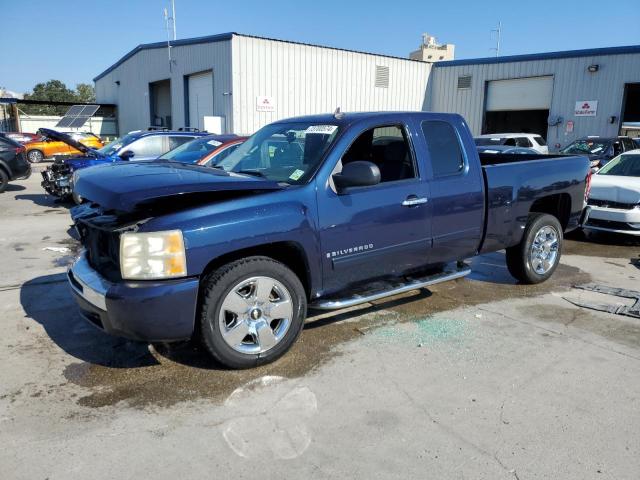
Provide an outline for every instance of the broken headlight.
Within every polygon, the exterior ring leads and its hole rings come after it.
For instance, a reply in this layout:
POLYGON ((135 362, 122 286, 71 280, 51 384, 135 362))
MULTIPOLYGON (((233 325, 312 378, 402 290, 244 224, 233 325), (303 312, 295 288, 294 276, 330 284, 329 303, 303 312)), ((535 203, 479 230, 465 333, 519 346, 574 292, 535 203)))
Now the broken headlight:
POLYGON ((124 279, 139 280, 162 279, 182 277, 186 276, 186 257, 182 232, 178 230, 143 233, 123 233, 120 238, 120 262, 121 274, 124 279))

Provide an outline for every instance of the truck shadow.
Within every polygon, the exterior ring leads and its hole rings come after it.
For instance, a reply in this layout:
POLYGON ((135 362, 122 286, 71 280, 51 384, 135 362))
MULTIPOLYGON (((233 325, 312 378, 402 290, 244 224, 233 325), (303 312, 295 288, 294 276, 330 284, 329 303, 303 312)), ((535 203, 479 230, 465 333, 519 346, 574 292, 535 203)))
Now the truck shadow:
POLYGON ((69 355, 86 362, 112 368, 134 368, 155 365, 159 363, 149 351, 147 344, 125 340, 105 334, 83 319, 77 311, 75 303, 68 289, 65 273, 38 277, 23 284, 20 290, 20 302, 27 316, 40 324, 53 342, 69 355))
POLYGON ((506 266, 505 253, 502 251, 482 255, 475 257, 469 262, 472 272, 467 278, 476 281, 505 285, 516 285, 517 281, 510 274, 506 266))
POLYGON ((37 205, 47 207, 64 207, 69 209, 74 206, 74 203, 69 201, 63 201, 45 193, 40 194, 19 194, 15 195, 15 200, 23 200, 30 201, 37 205))

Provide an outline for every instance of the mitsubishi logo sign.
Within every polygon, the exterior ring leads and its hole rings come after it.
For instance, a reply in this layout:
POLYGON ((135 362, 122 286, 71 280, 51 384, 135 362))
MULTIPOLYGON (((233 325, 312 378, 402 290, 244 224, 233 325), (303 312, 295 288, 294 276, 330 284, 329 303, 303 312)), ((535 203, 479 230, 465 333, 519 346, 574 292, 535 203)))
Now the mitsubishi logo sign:
POLYGON ((575 107, 574 116, 596 116, 597 112, 597 107, 598 101, 578 101, 575 103, 575 107))
POLYGON ((272 97, 266 96, 256 96, 256 111, 261 112, 275 112, 275 104, 272 97))

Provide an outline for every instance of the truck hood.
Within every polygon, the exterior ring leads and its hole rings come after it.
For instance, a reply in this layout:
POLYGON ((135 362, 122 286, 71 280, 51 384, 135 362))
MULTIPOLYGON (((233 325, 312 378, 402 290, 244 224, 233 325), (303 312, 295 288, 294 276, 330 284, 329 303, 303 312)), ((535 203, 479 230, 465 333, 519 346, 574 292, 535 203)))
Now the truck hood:
POLYGON ((606 200, 623 203, 634 204, 640 203, 640 178, 636 177, 605 175, 595 175, 592 177, 590 197, 599 200, 606 200))
POLYGON ((70 136, 60 132, 50 129, 44 128, 40 128, 37 133, 43 136, 54 140, 63 142, 86 155, 99 156, 100 154, 96 150, 85 145, 75 140, 70 136))
POLYGON ((235 192, 239 194, 278 190, 285 188, 277 182, 247 175, 231 173, 220 169, 165 161, 117 162, 98 166, 78 172, 74 187, 74 191, 87 200, 96 203, 106 210, 113 210, 127 212, 156 204, 178 207, 193 199, 202 199, 201 203, 215 200, 216 196, 209 195, 218 191, 219 198, 226 198, 235 192))

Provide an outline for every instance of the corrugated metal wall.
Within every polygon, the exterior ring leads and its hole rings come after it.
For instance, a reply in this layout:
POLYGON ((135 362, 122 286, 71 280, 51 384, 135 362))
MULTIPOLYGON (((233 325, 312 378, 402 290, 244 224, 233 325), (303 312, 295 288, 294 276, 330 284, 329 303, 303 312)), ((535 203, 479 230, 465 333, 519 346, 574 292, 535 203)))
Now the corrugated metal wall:
POLYGON ((242 36, 233 36, 233 78, 234 130, 239 133, 252 133, 259 128, 275 120, 299 115, 333 112, 338 105, 344 111, 391 110, 423 110, 430 65, 426 63, 299 44, 242 36), (389 66, 389 87, 385 88, 375 86, 376 66, 389 66), (267 96, 272 98, 275 104, 275 112, 257 112, 255 98, 259 96, 267 96))
POLYGON ((640 54, 621 54, 617 55, 594 56, 487 64, 436 66, 431 73, 427 108, 432 111, 460 113, 465 117, 474 134, 481 134, 485 96, 486 81, 548 75, 554 75, 554 86, 550 114, 564 117, 563 125, 548 128, 547 140, 550 146, 556 143, 564 145, 581 136, 592 135, 612 136, 618 134, 625 83, 640 82, 640 54), (575 101, 598 100, 597 117, 574 117, 575 101), (461 75, 473 75, 471 89, 457 89, 457 78, 461 75), (566 133, 566 123, 569 119, 574 122, 574 133, 566 133), (589 73, 587 67, 593 64, 599 64, 599 72, 589 73), (618 117, 615 124, 607 123, 610 116, 618 117))
POLYGON ((172 47, 173 66, 170 73, 166 48, 149 49, 140 51, 113 70, 95 82, 97 101, 103 103, 113 103, 118 105, 118 119, 121 134, 138 129, 144 129, 151 125, 149 99, 149 83, 166 79, 171 79, 172 124, 174 128, 185 126, 185 94, 184 89, 185 75, 213 69, 214 85, 214 114, 226 117, 229 126, 231 120, 232 110, 231 97, 222 93, 231 92, 231 40, 172 47))

